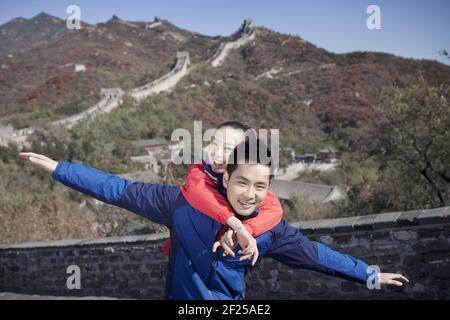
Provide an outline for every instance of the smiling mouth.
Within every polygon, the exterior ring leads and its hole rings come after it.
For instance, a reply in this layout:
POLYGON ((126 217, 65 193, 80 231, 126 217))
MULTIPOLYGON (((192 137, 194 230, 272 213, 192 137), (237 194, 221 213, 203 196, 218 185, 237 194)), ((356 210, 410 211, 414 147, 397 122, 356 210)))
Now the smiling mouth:
POLYGON ((245 202, 239 201, 240 206, 244 208, 244 209, 248 209, 252 208, 255 204, 254 202, 245 202))
POLYGON ((213 164, 214 167, 219 167, 223 166, 223 163, 218 163, 214 161, 213 164))

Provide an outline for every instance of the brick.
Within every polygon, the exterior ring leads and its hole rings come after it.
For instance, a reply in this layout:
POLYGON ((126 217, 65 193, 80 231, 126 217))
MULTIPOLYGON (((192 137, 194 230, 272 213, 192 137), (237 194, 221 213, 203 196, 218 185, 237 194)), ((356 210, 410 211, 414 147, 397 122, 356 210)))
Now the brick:
POLYGON ((416 232, 415 231, 405 230, 400 230, 398 231, 394 231, 393 234, 394 238, 401 241, 411 241, 417 239, 418 236, 416 232))
POLYGON ((437 240, 433 240, 424 242, 419 242, 415 244, 412 246, 415 251, 419 253, 429 252, 450 250, 450 241, 448 240, 441 239, 437 240))
POLYGON ((439 227, 429 228, 422 228, 417 230, 417 232, 419 239, 426 239, 433 238, 437 238, 442 234, 444 229, 443 226, 437 226, 439 227))
POLYGON ((443 236, 447 238, 450 238, 450 223, 449 225, 445 225, 443 231, 443 236))
POLYGON ((310 292, 313 294, 322 294, 326 292, 326 288, 322 285, 317 284, 315 285, 310 286, 310 292))
POLYGON ((308 290, 309 286, 309 285, 307 281, 303 281, 299 280, 301 281, 296 281, 296 290, 302 292, 306 292, 308 290))
POLYGON ((448 264, 446 265, 425 265, 424 272, 425 273, 427 277, 435 278, 439 279, 450 280, 450 274, 449 269, 450 271, 450 265, 448 264))
POLYGON ((309 234, 314 233, 315 227, 316 226, 318 221, 321 221, 319 220, 316 220, 312 221, 304 221, 297 223, 293 223, 294 227, 298 228, 303 234, 309 234))
POLYGON ((404 273, 407 278, 411 280, 412 279, 414 279, 416 281, 426 276, 425 275, 424 266, 422 265, 413 265, 411 266, 407 266, 405 273, 404 273))
POLYGON ((436 300, 437 298, 437 297, 436 293, 422 292, 417 292, 419 293, 414 293, 413 296, 414 299, 425 300, 436 300))
POLYGON ((259 291, 260 292, 264 291, 264 286, 258 282, 250 282, 247 286, 248 291, 257 292, 259 291))
POLYGON ((333 237, 333 241, 334 243, 343 244, 351 242, 353 238, 351 234, 347 234, 349 235, 334 235, 333 237))
POLYGON ((403 263, 407 265, 411 265, 412 264, 414 265, 418 263, 424 262, 424 256, 419 254, 415 254, 413 255, 409 255, 404 257, 403 263))
POLYGON ((416 282, 413 287, 413 291, 416 292, 424 292, 426 288, 425 289, 425 285, 419 282, 416 282))
POLYGON ((372 214, 370 215, 362 216, 352 224, 354 225, 352 226, 355 231, 373 230, 374 226, 373 221, 374 223, 374 220, 377 215, 376 214, 372 214))
POLYGON ((349 232, 353 231, 353 226, 354 222, 360 217, 354 218, 356 217, 351 217, 347 218, 344 218, 336 219, 336 224, 334 228, 334 231, 337 233, 349 232))
POLYGON ((48 251, 44 251, 40 253, 41 256, 45 258, 46 257, 51 257, 55 255, 55 252, 50 250, 46 250, 48 251))
POLYGON ((447 208, 437 208, 429 210, 425 210, 419 215, 418 219, 420 223, 421 224, 435 224, 444 223, 449 221, 449 207, 445 207, 447 208))
POLYGON ((448 280, 441 280, 437 282, 438 289, 441 291, 448 291, 446 292, 450 293, 450 280, 446 279, 448 280))
POLYGON ((349 281, 344 281, 343 283, 342 281, 341 287, 342 291, 347 292, 354 292, 359 290, 358 286, 354 283, 349 281))
POLYGON ((391 213, 385 213, 377 214, 373 221, 373 228, 376 229, 392 228, 397 226, 397 219, 401 214, 403 212, 393 212, 391 213))
POLYGON ((435 261, 450 261, 450 250, 446 250, 448 251, 441 251, 425 253, 424 256, 424 261, 428 263, 431 263, 435 261))
POLYGON ((110 266, 107 264, 102 264, 104 263, 98 265, 98 269, 100 272, 108 270, 110 266))
POLYGON ((386 265, 390 266, 393 264, 399 264, 400 262, 400 256, 397 254, 393 254, 395 255, 389 255, 381 256, 377 258, 377 263, 378 263, 382 265, 386 265))
POLYGON ((450 300, 450 292, 446 290, 444 291, 439 293, 437 297, 438 300, 450 300))
POLYGON ((375 230, 377 231, 372 232, 370 236, 371 240, 386 240, 391 241, 391 237, 392 233, 391 230, 387 231, 381 231, 375 230))
POLYGON ((397 219, 397 226, 401 227, 418 225, 420 224, 419 217, 423 212, 423 210, 418 210, 414 211, 409 211, 401 213, 401 214, 397 219))
POLYGON ((124 258, 118 255, 113 255, 115 256, 110 256, 108 257, 110 262, 112 263, 122 261, 123 259, 124 258))
POLYGON ((317 234, 331 233, 334 232, 334 227, 336 223, 335 219, 327 219, 325 220, 320 220, 310 221, 308 225, 307 224, 308 229, 310 229, 314 230, 314 233, 317 234))

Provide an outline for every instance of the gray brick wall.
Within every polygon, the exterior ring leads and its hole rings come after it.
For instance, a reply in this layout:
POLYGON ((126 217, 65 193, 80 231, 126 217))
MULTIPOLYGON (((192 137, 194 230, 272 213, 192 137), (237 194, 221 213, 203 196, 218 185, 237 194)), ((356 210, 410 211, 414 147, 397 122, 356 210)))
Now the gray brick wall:
MULTIPOLYGON (((382 271, 403 273, 412 281, 402 288, 384 288, 380 290, 368 290, 366 286, 324 275, 312 271, 293 269, 268 258, 260 261, 247 277, 247 299, 450 299, 450 207, 427 210, 401 212, 337 219, 300 222, 294 224, 309 238, 323 243, 338 251, 350 254, 371 264, 378 265, 382 271)), ((167 234, 163 234, 88 240, 74 240, 19 244, 0 247, 0 291, 34 294, 70 296, 105 296, 156 299, 162 299, 167 263, 167 259, 160 249, 167 238, 167 234), (69 276, 66 272, 69 265, 78 265, 81 270, 81 289, 67 290, 66 281, 69 276)))

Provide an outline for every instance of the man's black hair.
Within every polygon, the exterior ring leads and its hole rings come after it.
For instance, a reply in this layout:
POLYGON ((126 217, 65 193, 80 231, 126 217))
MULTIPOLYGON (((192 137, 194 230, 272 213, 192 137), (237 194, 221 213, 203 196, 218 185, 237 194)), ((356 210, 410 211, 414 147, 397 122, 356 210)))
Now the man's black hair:
POLYGON ((270 175, 269 179, 272 180, 274 174, 271 166, 272 162, 271 152, 266 144, 263 140, 259 139, 252 139, 247 137, 242 143, 235 147, 233 151, 230 155, 227 163, 227 172, 231 178, 232 173, 237 169, 238 165, 245 164, 260 164, 266 166, 270 168, 270 175))

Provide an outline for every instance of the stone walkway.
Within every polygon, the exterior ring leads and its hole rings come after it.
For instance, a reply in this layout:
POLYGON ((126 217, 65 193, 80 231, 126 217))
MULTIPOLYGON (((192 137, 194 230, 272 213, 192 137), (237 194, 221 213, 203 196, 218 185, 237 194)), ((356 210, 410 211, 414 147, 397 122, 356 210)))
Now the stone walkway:
POLYGON ((98 297, 92 296, 80 297, 58 296, 33 295, 26 294, 22 294, 6 292, 0 292, 0 300, 119 300, 118 298, 110 297, 98 297))

